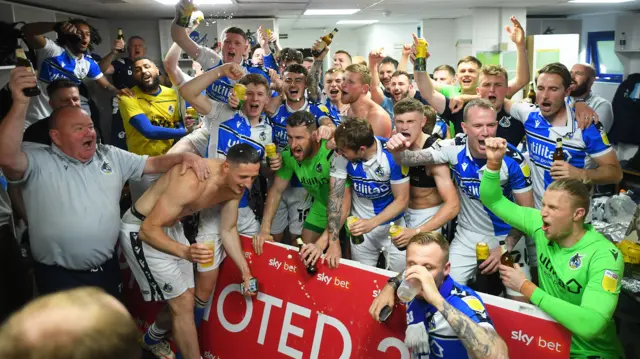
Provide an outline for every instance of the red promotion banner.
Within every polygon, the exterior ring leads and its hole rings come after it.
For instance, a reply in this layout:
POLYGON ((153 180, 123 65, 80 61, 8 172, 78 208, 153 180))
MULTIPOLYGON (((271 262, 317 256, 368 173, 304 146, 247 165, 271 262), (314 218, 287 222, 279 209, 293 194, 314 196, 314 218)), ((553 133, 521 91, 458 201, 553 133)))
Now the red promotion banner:
MULTIPOLYGON (((340 359, 353 358, 410 359, 410 353, 403 343, 405 328, 405 307, 397 304, 390 318, 382 324, 373 320, 368 312, 371 303, 393 273, 361 265, 344 259, 338 269, 330 269, 318 262, 318 272, 313 276, 308 274, 298 256, 297 248, 266 243, 262 256, 256 256, 249 238, 242 237, 243 247, 253 275, 259 280, 259 294, 253 298, 244 298, 240 293, 240 274, 231 259, 223 262, 213 298, 200 328, 201 350, 205 359, 228 359, 257 357, 266 358, 307 358, 340 359)), ((556 358, 569 358, 571 336, 569 332, 534 306, 488 295, 481 295, 497 331, 508 345, 510 357, 519 359, 556 358)), ((142 329, 149 326, 161 305, 144 303, 134 282, 125 282, 125 296, 142 329)))

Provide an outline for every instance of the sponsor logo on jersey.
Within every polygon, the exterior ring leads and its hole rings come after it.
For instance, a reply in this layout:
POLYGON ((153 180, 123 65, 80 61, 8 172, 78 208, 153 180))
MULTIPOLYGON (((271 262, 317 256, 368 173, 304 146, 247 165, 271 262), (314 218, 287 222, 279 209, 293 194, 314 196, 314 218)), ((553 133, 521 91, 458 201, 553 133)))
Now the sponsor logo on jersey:
POLYGON ((363 183, 359 181, 353 181, 353 187, 359 197, 369 198, 371 199, 380 198, 388 194, 391 190, 390 185, 386 183, 382 184, 375 184, 363 183))
POLYGON ((572 257, 570 258, 569 263, 569 268, 573 270, 579 269, 582 264, 582 258, 585 256, 578 253, 577 253, 572 257))
POLYGON ((619 275, 609 270, 605 270, 602 281, 602 288, 606 291, 610 293, 615 293, 617 289, 620 278, 619 275))
POLYGON ((540 123, 540 121, 539 120, 535 120, 535 128, 538 128, 540 123))
POLYGON ((462 166, 461 164, 463 171, 467 171, 466 170, 468 166, 468 164, 466 163, 462 163, 462 166))
POLYGON ((566 287, 568 292, 575 294, 580 294, 582 287, 582 285, 575 280, 577 279, 572 279, 566 283, 566 287))
POLYGON ((108 175, 112 174, 113 171, 111 167, 108 162, 104 162, 101 167, 101 172, 108 175))
POLYGON ((619 253, 618 250, 614 249, 611 249, 610 251, 615 261, 617 261, 619 253))

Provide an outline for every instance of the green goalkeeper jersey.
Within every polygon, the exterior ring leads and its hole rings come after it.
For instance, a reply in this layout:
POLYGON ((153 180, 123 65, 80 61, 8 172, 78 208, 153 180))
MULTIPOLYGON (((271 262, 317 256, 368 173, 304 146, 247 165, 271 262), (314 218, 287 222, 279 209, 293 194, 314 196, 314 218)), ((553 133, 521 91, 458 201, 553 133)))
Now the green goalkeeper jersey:
POLYGON ((542 219, 539 209, 518 206, 502 195, 498 173, 485 169, 480 188, 480 198, 484 205, 492 212, 507 223, 534 239, 538 257, 538 269, 540 286, 532 293, 531 302, 547 313, 573 333, 570 354, 571 358, 587 358, 618 359, 625 356, 616 334, 613 318, 619 296, 624 264, 622 255, 616 246, 599 233, 590 225, 585 225, 586 234, 570 248, 562 248, 555 242, 547 239, 542 229, 542 219))

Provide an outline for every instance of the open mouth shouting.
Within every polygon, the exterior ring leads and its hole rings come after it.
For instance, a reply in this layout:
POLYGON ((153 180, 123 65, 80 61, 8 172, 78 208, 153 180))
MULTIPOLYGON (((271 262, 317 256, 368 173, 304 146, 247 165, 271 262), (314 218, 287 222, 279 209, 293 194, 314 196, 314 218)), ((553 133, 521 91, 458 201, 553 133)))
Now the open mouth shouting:
POLYGON ((470 77, 463 77, 461 80, 461 86, 465 88, 471 87, 473 83, 473 79, 470 77))
POLYGON ((92 138, 91 140, 87 140, 82 143, 82 145, 84 150, 91 150, 93 147, 94 141, 92 138))
POLYGON ((545 112, 550 112, 552 108, 552 104, 551 102, 547 100, 543 100, 539 105, 540 109, 545 112))
POLYGON ((544 232, 547 232, 548 231, 550 227, 550 223, 546 221, 543 218, 543 224, 541 228, 544 232))

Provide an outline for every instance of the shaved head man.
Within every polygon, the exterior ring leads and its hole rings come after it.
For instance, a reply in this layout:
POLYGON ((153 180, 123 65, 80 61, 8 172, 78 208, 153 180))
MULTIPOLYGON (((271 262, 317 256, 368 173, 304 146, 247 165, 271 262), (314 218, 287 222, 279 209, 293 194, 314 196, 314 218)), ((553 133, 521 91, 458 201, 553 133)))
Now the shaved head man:
POLYGON ((34 359, 38 358, 61 359, 83 358, 102 359, 116 358, 123 359, 141 359, 141 351, 137 341, 139 337, 139 331, 133 319, 121 303, 98 288, 86 287, 43 296, 35 300, 13 315, 0 329, 0 357, 4 359, 34 359))

